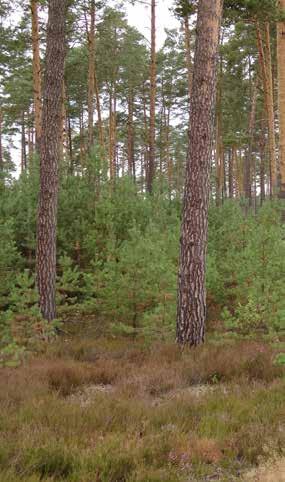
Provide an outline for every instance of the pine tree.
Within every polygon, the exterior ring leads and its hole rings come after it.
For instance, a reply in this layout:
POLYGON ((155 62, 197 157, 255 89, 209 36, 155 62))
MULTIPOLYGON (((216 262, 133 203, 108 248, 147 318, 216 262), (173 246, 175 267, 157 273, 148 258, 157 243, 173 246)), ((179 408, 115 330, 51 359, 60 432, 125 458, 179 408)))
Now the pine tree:
POLYGON ((37 233, 37 283, 39 294, 39 304, 43 317, 49 321, 53 320, 56 316, 55 286, 56 280, 56 240, 57 216, 59 151, 61 118, 65 47, 65 32, 66 0, 49 0, 49 5, 44 85, 43 98, 42 130, 40 156, 40 186, 37 233))
POLYGON ((208 210, 210 190, 210 169, 212 153, 212 144, 214 120, 213 113, 215 101, 216 87, 217 56, 219 40, 219 34, 222 12, 222 2, 218 0, 200 0, 198 8, 197 35, 194 64, 189 141, 189 153, 187 162, 181 233, 179 279, 178 284, 177 333, 178 344, 196 346, 204 341, 205 332, 206 306, 205 269, 206 257, 208 218, 208 210))

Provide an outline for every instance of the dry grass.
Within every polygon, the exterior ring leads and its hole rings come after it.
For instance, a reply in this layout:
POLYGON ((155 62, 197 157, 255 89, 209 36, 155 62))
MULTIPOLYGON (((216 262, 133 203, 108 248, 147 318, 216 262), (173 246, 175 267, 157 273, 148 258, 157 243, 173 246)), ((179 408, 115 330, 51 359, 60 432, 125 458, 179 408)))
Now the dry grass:
POLYGON ((182 353, 175 345, 153 346, 149 348, 123 341, 100 340, 95 342, 74 340, 50 347, 46 356, 31 361, 29 365, 13 370, 0 370, 0 482, 67 480, 73 482, 174 482, 190 480, 205 481, 209 477, 215 477, 225 481, 236 480, 244 468, 259 463, 260 458, 281 451, 285 443, 284 424, 284 395, 285 383, 282 370, 272 363, 274 352, 268 345, 254 342, 236 343, 223 348, 209 344, 197 350, 182 353), (77 393, 85 389, 93 396, 90 404, 73 403, 77 393), (104 391, 89 392, 87 388, 97 385, 113 385, 107 396, 104 391), (199 396, 193 396, 193 387, 199 388, 199 384, 205 384, 199 396), (164 403, 154 403, 162 397, 164 403), (172 397, 177 392, 180 397, 172 397))

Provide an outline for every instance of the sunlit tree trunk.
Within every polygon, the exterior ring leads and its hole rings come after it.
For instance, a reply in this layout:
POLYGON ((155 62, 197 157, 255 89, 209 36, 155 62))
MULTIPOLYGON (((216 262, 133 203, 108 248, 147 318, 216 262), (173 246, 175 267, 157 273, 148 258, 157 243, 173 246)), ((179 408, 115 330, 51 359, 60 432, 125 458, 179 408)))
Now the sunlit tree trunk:
POLYGON ((56 279, 56 239, 57 217, 58 183, 59 149, 62 103, 62 90, 64 71, 65 43, 65 30, 66 0, 49 0, 45 70, 42 123, 42 130, 40 156, 40 187, 37 232, 37 283, 39 294, 39 304, 43 317, 50 322, 56 317, 56 301, 55 297, 56 279))
POLYGON ((216 88, 216 77, 219 36, 222 12, 222 0, 200 0, 198 8, 197 31, 191 102, 191 114, 189 136, 189 150, 186 168, 186 175, 181 232, 180 259, 178 286, 177 330, 177 340, 180 345, 196 346, 203 342, 205 337, 206 299, 205 273, 208 221, 208 213, 210 189, 210 174, 211 166, 214 123, 214 112, 216 88))
POLYGON ((274 108, 273 88, 271 55, 269 23, 266 23, 265 28, 265 43, 264 45, 260 25, 257 21, 256 25, 257 39, 259 56, 259 60, 261 71, 265 101, 265 105, 266 109, 268 126, 268 140, 269 154, 270 176, 270 190, 271 196, 276 191, 277 179, 276 152, 275 131, 274 108))
POLYGON ((31 5, 32 29, 32 38, 33 60, 33 79, 34 101, 35 132, 36 134, 36 148, 39 153, 40 147, 41 133, 42 115, 42 92, 41 73, 40 50, 39 23, 38 16, 38 1, 34 0, 31 0, 30 7, 31 5))
MULTIPOLYGON (((285 199, 285 21, 281 21, 283 22, 278 22, 277 29, 277 54, 278 76, 278 93, 279 115, 279 150, 280 178, 280 194, 279 194, 282 199, 285 199)), ((285 0, 280 0, 280 7, 285 11, 285 0)))

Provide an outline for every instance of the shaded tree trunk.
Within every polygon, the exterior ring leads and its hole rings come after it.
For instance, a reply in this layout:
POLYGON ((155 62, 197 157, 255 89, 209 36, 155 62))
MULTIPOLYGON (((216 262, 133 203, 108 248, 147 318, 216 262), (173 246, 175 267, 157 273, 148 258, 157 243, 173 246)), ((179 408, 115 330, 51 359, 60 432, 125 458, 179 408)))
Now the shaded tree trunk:
POLYGON ((232 199, 233 199, 234 195, 234 175, 233 173, 234 169, 233 165, 234 166, 236 155, 236 146, 233 146, 231 150, 229 151, 228 156, 228 184, 229 198, 232 199))
POLYGON ((56 317, 56 302, 55 298, 56 284, 56 239, 57 217, 59 148, 62 105, 62 90, 64 71, 66 0, 49 0, 46 54, 43 105, 41 146, 40 153, 40 187, 37 232, 37 283, 39 294, 39 304, 43 317, 50 322, 56 317))
POLYGON ((261 121, 260 136, 259 140, 260 160, 260 201, 261 207, 265 199, 266 195, 265 194, 265 173, 266 169, 265 168, 265 158, 266 136, 266 124, 264 119, 262 117, 261 121))
POLYGON ((244 190, 245 198, 247 199, 249 208, 252 204, 252 161, 253 139, 254 131, 256 114, 257 98, 257 80, 253 83, 252 89, 251 110, 249 119, 248 138, 249 138, 248 145, 248 149, 245 157, 244 176, 244 190))
POLYGON ((206 299, 205 270, 208 223, 208 213, 210 189, 210 177, 214 123, 214 113, 216 86, 217 59, 222 9, 222 0, 200 0, 198 9, 197 30, 191 103, 191 113, 189 139, 189 152, 187 162, 181 233, 179 274, 178 283, 177 334, 177 340, 180 345, 196 346, 203 342, 205 337, 206 299))
POLYGON ((3 173, 4 169, 4 163, 3 148, 2 135, 2 131, 3 117, 2 110, 0 107, 0 174, 3 173))
POLYGON ((128 102, 128 134, 127 138, 128 150, 127 148, 128 154, 128 175, 134 179, 135 179, 135 171, 134 148, 134 126, 133 122, 134 106, 134 97, 132 89, 129 89, 128 102))
POLYGON ((88 148, 90 152, 94 144, 94 108, 95 86, 95 0, 91 0, 90 5, 90 25, 89 30, 87 25, 88 51, 88 148))
POLYGON ((218 84, 217 93, 217 97, 216 120, 216 205, 219 206, 222 200, 223 183, 224 165, 224 147, 223 143, 222 120, 222 107, 221 103, 222 99, 221 84, 221 79, 218 84))
POLYGON ((156 64, 156 0, 151 0, 151 53, 150 76, 150 116, 149 139, 149 152, 148 159, 147 182, 147 191, 151 194, 153 187, 153 183, 155 175, 155 129, 156 99, 156 75, 157 71, 156 64))
POLYGON ((99 91, 98 83, 97 80, 96 69, 95 67, 94 76, 95 95, 96 97, 96 105, 98 121, 99 141, 100 146, 104 152, 105 146, 104 135, 104 131, 102 118, 101 105, 99 91))
POLYGON ((183 18, 183 22, 185 41, 185 50, 186 62, 187 74, 188 86, 188 90, 189 100, 191 96, 192 82, 192 71, 191 50, 191 37, 189 23, 189 16, 187 15, 183 18))
POLYGON ((27 166, 27 160, 26 141, 26 137, 25 118, 25 113, 23 110, 22 114, 21 123, 21 171, 22 173, 26 170, 27 166))
POLYGON ((31 5, 32 27, 32 38, 33 60, 33 79, 34 101, 35 132, 36 138, 36 149, 39 153, 40 147, 41 134, 42 116, 42 92, 40 50, 39 26, 38 15, 38 1, 34 0, 31 0, 30 7, 31 5))

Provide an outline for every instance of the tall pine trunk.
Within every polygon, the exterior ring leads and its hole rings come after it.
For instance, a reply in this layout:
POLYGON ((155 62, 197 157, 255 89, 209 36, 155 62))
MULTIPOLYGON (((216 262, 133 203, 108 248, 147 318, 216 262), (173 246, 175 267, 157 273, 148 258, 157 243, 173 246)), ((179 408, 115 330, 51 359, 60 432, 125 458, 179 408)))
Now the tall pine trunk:
POLYGON ((153 183, 155 175, 155 125, 156 103, 156 74, 157 70, 156 65, 156 0, 151 0, 151 53, 150 76, 150 116, 149 139, 148 169, 147 172, 147 189, 150 194, 153 189, 153 183))
POLYGON ((40 50, 39 28, 38 11, 38 1, 34 0, 31 0, 31 4, 32 30, 32 38, 33 60, 33 79, 34 101, 34 114, 35 122, 36 144, 36 148, 39 153, 40 147, 41 134, 42 116, 42 96, 41 73, 40 50))
POLYGON ((180 345, 196 346, 204 341, 205 333, 206 309, 206 287, 205 282, 209 195, 210 195, 210 176, 212 153, 214 122, 214 114, 216 87, 216 76, 220 26, 222 13, 222 0, 200 0, 198 8, 197 31, 193 76, 191 104, 191 113, 189 137, 189 152, 187 162, 181 234, 180 259, 178 286, 177 340, 180 345))
POLYGON ((277 179, 276 158, 275 130, 274 109, 273 87, 272 72, 271 50, 270 45, 270 39, 269 24, 266 22, 265 29, 265 45, 263 39, 260 25, 257 21, 256 26, 260 68, 262 77, 264 94, 266 111, 267 115, 268 133, 269 162, 270 176, 270 191, 271 197, 276 190, 277 179))
POLYGON ((132 88, 130 86, 128 96, 128 130, 127 141, 128 149, 127 147, 128 157, 128 175, 134 179, 135 179, 135 170, 134 147, 134 118, 133 120, 134 114, 134 96, 132 88))
POLYGON ((59 147, 62 106, 62 91, 64 71, 65 41, 65 28, 66 0, 49 0, 46 56, 44 86, 41 145, 40 154, 40 185, 37 232, 37 283, 39 294, 39 304, 43 317, 50 322, 56 317, 56 302, 55 298, 56 284, 56 239, 57 217, 58 184, 59 147))
POLYGON ((89 152, 92 148, 94 143, 94 108, 95 86, 95 0, 91 0, 90 5, 90 26, 87 31, 88 43, 88 146, 89 152))
POLYGON ((248 148, 245 156, 244 177, 244 192, 249 208, 252 204, 252 173, 253 175, 252 168, 252 162, 253 140, 254 132, 256 116, 257 98, 257 78, 253 84, 252 89, 251 110, 249 118, 248 139, 248 148))
MULTIPOLYGON (((285 21, 281 21, 283 22, 278 22, 277 29, 277 54, 278 76, 278 92, 279 114, 279 135, 280 177, 280 197, 285 200, 285 21)), ((280 6, 285 14, 285 0, 280 0, 280 6)))
POLYGON ((188 90, 189 100, 191 96, 192 82, 192 71, 191 50, 191 36, 189 24, 189 17, 187 13, 183 19, 183 22, 185 42, 185 50, 186 62, 187 74, 188 86, 188 90))

